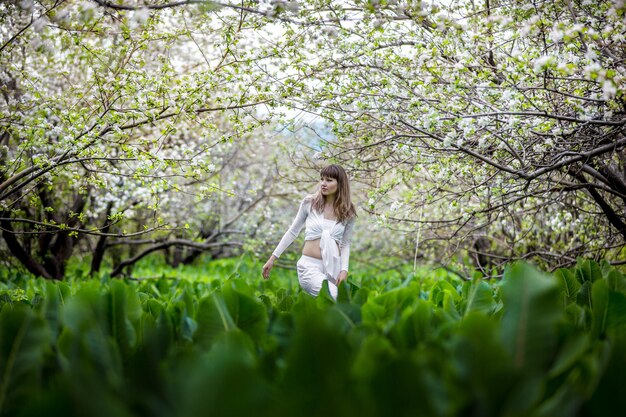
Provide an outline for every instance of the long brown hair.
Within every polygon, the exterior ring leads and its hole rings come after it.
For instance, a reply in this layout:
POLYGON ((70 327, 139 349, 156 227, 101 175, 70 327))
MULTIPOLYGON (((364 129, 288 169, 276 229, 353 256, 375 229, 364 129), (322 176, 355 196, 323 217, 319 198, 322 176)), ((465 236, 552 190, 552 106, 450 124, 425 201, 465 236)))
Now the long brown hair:
MULTIPOLYGON (((322 168, 320 172, 320 177, 334 178, 337 182, 337 191, 333 205, 334 212, 339 222, 344 222, 356 216, 356 210, 351 200, 349 180, 345 171, 341 166, 332 164, 322 168)), ((313 197, 312 206, 317 212, 323 212, 325 203, 325 197, 321 194, 321 187, 313 197)))

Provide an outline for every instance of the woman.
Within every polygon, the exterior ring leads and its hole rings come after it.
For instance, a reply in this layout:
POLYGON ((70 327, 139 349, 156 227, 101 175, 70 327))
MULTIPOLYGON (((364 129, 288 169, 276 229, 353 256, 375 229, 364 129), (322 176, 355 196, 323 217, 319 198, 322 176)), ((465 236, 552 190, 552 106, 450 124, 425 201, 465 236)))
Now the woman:
POLYGON ((351 202, 349 180, 343 168, 338 165, 329 165, 320 171, 321 180, 319 189, 315 195, 305 197, 291 226, 285 234, 269 259, 263 267, 263 277, 267 280, 275 261, 296 238, 305 225, 305 243, 302 251, 302 255, 297 264, 298 279, 302 288, 314 297, 318 295, 324 280, 328 280, 328 285, 332 297, 336 300, 338 284, 347 279, 351 240, 356 214, 354 206, 351 202))

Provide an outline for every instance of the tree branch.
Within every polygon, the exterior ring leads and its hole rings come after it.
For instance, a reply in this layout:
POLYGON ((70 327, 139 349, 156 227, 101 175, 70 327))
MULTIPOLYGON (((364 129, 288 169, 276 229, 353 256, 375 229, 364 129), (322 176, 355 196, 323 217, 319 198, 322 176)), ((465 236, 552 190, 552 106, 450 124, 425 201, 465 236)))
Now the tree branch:
POLYGON ((207 243, 200 243, 188 240, 177 239, 175 240, 171 240, 157 244, 148 248, 131 258, 123 261, 118 265, 114 269, 111 273, 111 277, 119 276, 124 268, 135 263, 144 257, 153 252, 173 246, 183 246, 192 247, 197 249, 204 250, 220 246, 242 246, 242 243, 238 242, 218 242, 206 244, 207 243))

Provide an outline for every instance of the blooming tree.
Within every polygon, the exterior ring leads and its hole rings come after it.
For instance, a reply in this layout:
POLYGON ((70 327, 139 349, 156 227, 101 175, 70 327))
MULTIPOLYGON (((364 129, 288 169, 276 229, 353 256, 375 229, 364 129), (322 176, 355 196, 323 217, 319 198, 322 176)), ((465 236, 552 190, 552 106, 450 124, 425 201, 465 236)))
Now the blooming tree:
POLYGON ((232 168, 232 158, 240 147, 248 146, 253 132, 261 137, 272 112, 268 107, 260 114, 257 109, 270 100, 251 78, 255 75, 239 72, 238 33, 246 28, 239 15, 231 10, 220 12, 204 6, 153 10, 139 7, 124 9, 104 6, 98 2, 65 0, 37 1, 24 0, 0 5, 2 39, 0 49, 0 120, 1 124, 0 221, 6 249, 32 273, 48 278, 63 278, 65 265, 78 243, 94 253, 93 271, 99 269, 105 249, 122 241, 133 248, 130 259, 119 259, 115 274, 147 253, 172 246, 186 246, 204 250, 235 243, 223 238, 227 231, 219 226, 210 231, 203 230, 201 211, 192 219, 180 215, 189 209, 228 192, 240 202, 228 218, 237 220, 258 202, 264 176, 243 192, 233 193, 221 174, 227 167, 232 168))
POLYGON ((300 11, 300 24, 284 23, 288 36, 272 46, 281 53, 288 76, 272 75, 281 82, 284 101, 330 121, 336 140, 328 140, 325 156, 345 163, 357 177, 369 180, 371 187, 367 208, 387 225, 405 233, 408 250, 442 261, 464 251, 480 267, 516 258, 531 258, 556 266, 573 262, 579 256, 623 260, 626 237, 626 147, 624 102, 626 87, 624 1, 543 1, 499 0, 443 2, 372 0, 348 2, 316 2, 318 8, 300 11))
MULTIPOLYGON (((0 5, 1 31, 0 59, 1 121, 0 221, 7 249, 34 274, 59 278, 75 244, 95 246, 94 271, 107 247, 131 247, 127 258, 116 261, 115 274, 152 251, 178 247, 173 263, 193 259, 199 250, 222 250, 218 236, 253 209, 271 186, 274 169, 253 168, 254 156, 241 150, 259 135, 271 134, 270 122, 282 123, 296 110, 313 117, 318 159, 342 162, 368 194, 364 208, 386 226, 405 237, 405 247, 411 256, 445 260, 460 252, 481 268, 515 258, 533 258, 554 266, 573 262, 577 256, 623 258, 626 229, 624 14, 624 1, 464 0, 437 1, 373 0, 246 1, 234 3, 207 1, 22 0, 0 5), (227 174, 234 161, 230 155, 249 155, 234 165, 251 168, 253 182, 227 174), (246 183, 258 194, 240 188, 226 206, 222 197, 246 183), (317 130, 323 120, 330 131, 317 130), (202 206, 206 215, 194 216, 202 206)), ((244 227, 251 233, 268 217, 261 215, 244 227)), ((313 167, 323 162, 307 161, 298 163, 313 167)))

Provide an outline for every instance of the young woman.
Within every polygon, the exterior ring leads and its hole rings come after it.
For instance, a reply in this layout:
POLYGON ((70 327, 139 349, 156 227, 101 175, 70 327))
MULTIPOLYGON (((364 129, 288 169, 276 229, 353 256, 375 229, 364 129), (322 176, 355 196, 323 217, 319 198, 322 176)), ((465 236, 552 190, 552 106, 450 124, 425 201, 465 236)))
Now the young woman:
POLYGON ((267 279, 275 261, 296 238, 305 225, 305 243, 302 251, 302 255, 297 264, 297 270, 299 282, 302 288, 314 297, 318 295, 324 280, 328 280, 328 284, 331 295, 336 299, 338 284, 347 279, 351 240, 356 214, 354 206, 351 202, 349 180, 343 168, 338 165, 329 165, 320 171, 321 180, 319 189, 314 195, 305 197, 291 226, 285 234, 269 259, 263 267, 263 277, 267 279))

